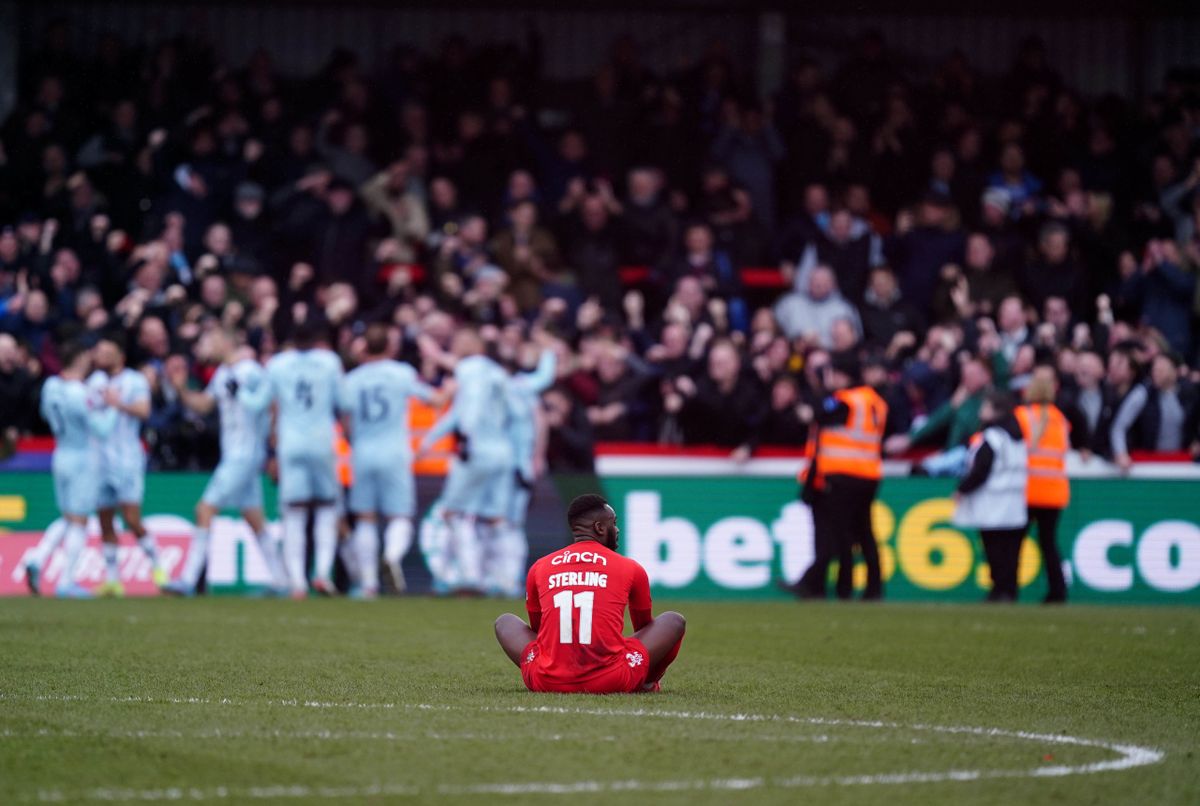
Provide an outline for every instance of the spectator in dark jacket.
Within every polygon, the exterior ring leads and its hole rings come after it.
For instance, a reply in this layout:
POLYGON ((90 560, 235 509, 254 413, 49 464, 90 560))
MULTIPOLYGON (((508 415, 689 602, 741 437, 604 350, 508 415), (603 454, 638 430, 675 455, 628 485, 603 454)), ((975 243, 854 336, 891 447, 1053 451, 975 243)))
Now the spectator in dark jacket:
POLYGON ((902 297, 895 275, 888 266, 880 266, 871 271, 863 302, 859 307, 863 329, 863 340, 868 347, 888 348, 898 333, 909 332, 915 335, 924 331, 924 316, 902 297))
POLYGON ((949 201, 939 194, 928 194, 920 205, 916 225, 906 231, 901 223, 896 229, 901 233, 892 239, 886 251, 899 279, 903 297, 919 309, 926 309, 930 304, 942 267, 948 263, 961 264, 965 242, 961 232, 951 228, 949 201))
POLYGON ((630 265, 656 267, 666 259, 677 238, 678 221, 663 197, 663 177, 659 169, 648 167, 638 167, 628 173, 628 196, 623 208, 622 222, 623 236, 622 258, 630 265))
POLYGON ((340 281, 352 283, 363 296, 372 291, 374 278, 369 276, 366 249, 371 227, 367 214, 358 201, 353 187, 344 181, 334 180, 329 187, 326 200, 328 209, 315 221, 312 232, 312 245, 313 263, 318 281, 323 284, 340 281))
POLYGON ((742 459, 748 458, 758 438, 759 428, 765 415, 762 392, 749 376, 743 376, 739 352, 729 341, 719 341, 710 348, 706 374, 696 382, 686 375, 676 379, 675 386, 679 400, 667 402, 667 409, 678 411, 686 444, 712 444, 733 449, 735 458, 742 459))
POLYGON ((1148 244, 1140 268, 1126 262, 1123 266, 1124 277, 1118 291, 1119 303, 1137 315, 1139 320, 1161 332, 1174 352, 1190 357, 1193 340, 1191 331, 1192 305, 1196 289, 1196 276, 1181 269, 1181 259, 1174 241, 1152 241, 1148 244))
POLYGON ((1133 388, 1120 405, 1112 424, 1110 437, 1115 462, 1125 470, 1131 466, 1130 452, 1135 449, 1156 452, 1177 452, 1189 449, 1195 439, 1196 427, 1197 401, 1194 387, 1180 382, 1177 361, 1169 354, 1160 354, 1153 359, 1149 381, 1133 388))
POLYGON ((1083 268, 1073 253, 1069 229, 1061 223, 1052 222, 1043 226, 1039 234, 1038 245, 1038 257, 1028 266, 1021 283, 1026 297, 1038 310, 1042 309, 1047 298, 1053 296, 1061 297, 1067 300, 1072 310, 1084 310, 1087 303, 1085 278, 1083 268))

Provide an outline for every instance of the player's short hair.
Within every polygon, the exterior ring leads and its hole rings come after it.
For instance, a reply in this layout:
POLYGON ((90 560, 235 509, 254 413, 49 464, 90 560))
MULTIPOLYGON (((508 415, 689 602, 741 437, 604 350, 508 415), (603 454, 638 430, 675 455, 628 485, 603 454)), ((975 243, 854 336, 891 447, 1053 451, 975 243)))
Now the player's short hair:
POLYGON ((381 323, 373 323, 367 327, 365 335, 365 347, 368 354, 376 356, 387 354, 390 345, 388 325, 381 323))
POLYGON ((608 506, 608 502, 603 496, 596 494, 584 494, 573 499, 568 508, 567 515, 568 524, 572 526, 599 517, 603 509, 608 506))
POLYGON ((88 347, 78 340, 70 340, 62 345, 59 349, 59 355, 63 367, 69 367, 78 360, 80 356, 88 352, 88 347))
POLYGON ((298 349, 308 349, 312 347, 320 340, 326 336, 326 330, 324 322, 320 321, 318 317, 310 316, 297 324, 293 333, 293 342, 298 349))
POLYGON ((107 342, 113 344, 123 356, 127 350, 125 337, 120 331, 114 330, 107 330, 100 333, 98 338, 98 342, 107 342))

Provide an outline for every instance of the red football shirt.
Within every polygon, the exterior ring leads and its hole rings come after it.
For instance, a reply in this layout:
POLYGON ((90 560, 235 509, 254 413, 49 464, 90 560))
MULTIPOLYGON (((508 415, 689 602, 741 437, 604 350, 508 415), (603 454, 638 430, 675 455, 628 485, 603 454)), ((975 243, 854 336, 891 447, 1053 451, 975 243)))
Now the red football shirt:
POLYGON ((577 683, 603 673, 614 664, 623 662, 627 648, 624 635, 625 609, 629 607, 634 630, 639 629, 651 621, 652 604, 647 574, 640 564, 609 549, 596 541, 586 540, 577 542, 543 557, 533 564, 527 578, 527 606, 531 627, 537 631, 537 664, 543 680, 577 683))

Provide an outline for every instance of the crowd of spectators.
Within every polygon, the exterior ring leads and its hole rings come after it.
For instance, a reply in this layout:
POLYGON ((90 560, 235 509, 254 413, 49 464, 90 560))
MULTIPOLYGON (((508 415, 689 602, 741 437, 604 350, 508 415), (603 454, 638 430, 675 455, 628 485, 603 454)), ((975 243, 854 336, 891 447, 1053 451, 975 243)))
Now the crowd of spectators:
POLYGON ((568 85, 543 76, 536 33, 521 44, 479 47, 452 36, 433 55, 399 47, 380 65, 339 50, 315 76, 283 76, 264 49, 243 65, 224 65, 203 41, 183 34, 143 48, 103 34, 92 52, 80 52, 66 23, 55 23, 22 62, 19 104, 0 130, 0 418, 7 440, 45 429, 35 415, 39 380, 59 370, 59 345, 119 330, 154 393, 146 436, 155 468, 202 467, 214 461, 214 425, 183 410, 164 376, 183 363, 199 384, 212 372, 191 351, 205 327, 235 328, 265 359, 310 315, 327 319, 336 348, 353 364, 366 323, 391 322, 403 357, 436 380, 434 354, 464 322, 481 328, 499 357, 520 364, 535 330, 558 337, 560 382, 544 396, 551 467, 586 470, 596 441, 719 445, 742 459, 762 445, 802 445, 824 365, 840 352, 853 352, 890 405, 887 449, 954 448, 976 430, 979 402, 992 386, 1020 390, 1036 364, 1056 366, 1076 448, 1126 464, 1132 451, 1200 451, 1196 326, 1200 256, 1200 85, 1181 72, 1145 101, 1083 97, 1061 82, 1042 43, 1031 38, 1004 76, 984 76, 957 50, 925 75, 907 75, 874 32, 836 70, 798 56, 777 93, 765 99, 719 41, 678 74, 647 69, 632 38, 619 39, 590 81, 568 85), (741 268, 774 267, 779 287, 744 282, 741 268))

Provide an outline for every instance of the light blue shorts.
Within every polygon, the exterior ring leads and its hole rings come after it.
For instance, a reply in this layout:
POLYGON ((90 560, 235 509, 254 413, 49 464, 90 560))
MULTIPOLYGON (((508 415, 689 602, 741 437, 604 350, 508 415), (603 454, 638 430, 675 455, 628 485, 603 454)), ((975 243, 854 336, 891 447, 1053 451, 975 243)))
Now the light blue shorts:
POLYGON ((69 455, 55 454, 52 459, 52 471, 56 503, 60 512, 65 515, 88 516, 96 512, 99 496, 100 479, 99 462, 85 455, 69 455))
POLYGON ((504 490, 513 471, 510 464, 501 464, 466 462, 455 459, 449 469, 441 498, 442 505, 446 511, 486 517, 501 517, 503 513, 504 490))
POLYGON ((241 511, 262 509, 263 503, 261 463, 255 461, 233 459, 221 461, 218 465, 208 483, 202 496, 202 502, 219 509, 229 509, 241 511))
POLYGON ((412 517, 415 510, 415 485, 410 458, 399 457, 389 462, 370 461, 364 462, 355 457, 352 462, 353 480, 349 495, 349 510, 357 514, 369 514, 378 513, 388 517, 412 517))
POLYGON ((280 454, 278 458, 279 464, 279 495, 281 503, 292 504, 313 501, 324 501, 332 503, 338 500, 340 488, 337 481, 335 455, 331 452, 327 454, 280 454))
POLYGON ((119 505, 131 504, 142 505, 144 497, 145 473, 145 458, 138 464, 130 464, 123 467, 105 467, 99 489, 98 507, 104 509, 115 508, 119 505))

